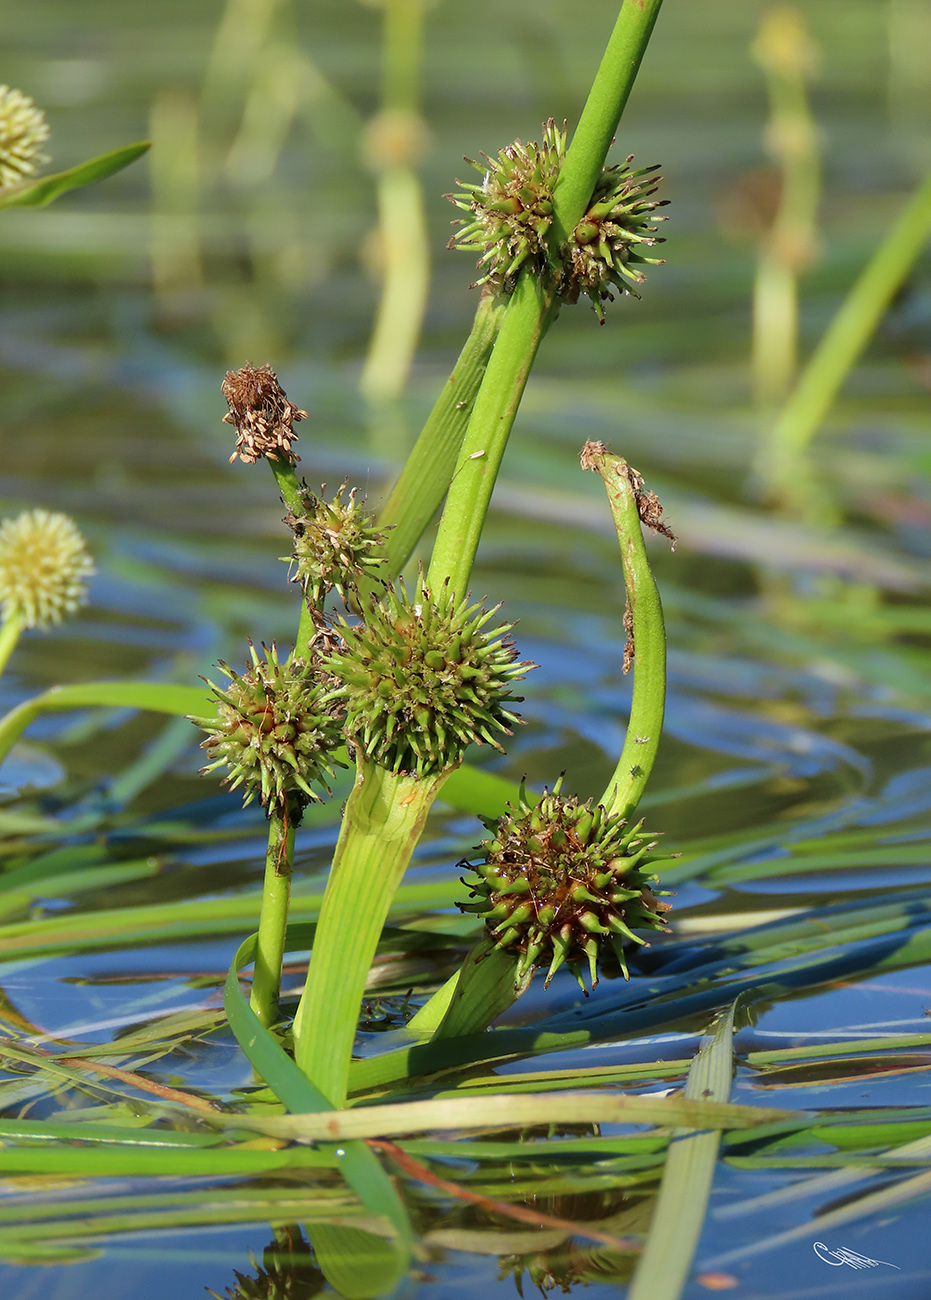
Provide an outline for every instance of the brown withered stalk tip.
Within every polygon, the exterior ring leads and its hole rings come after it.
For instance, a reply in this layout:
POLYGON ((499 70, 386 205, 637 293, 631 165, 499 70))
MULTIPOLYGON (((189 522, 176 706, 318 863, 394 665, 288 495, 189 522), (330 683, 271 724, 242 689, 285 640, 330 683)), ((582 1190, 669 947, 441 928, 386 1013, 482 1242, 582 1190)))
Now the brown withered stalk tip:
POLYGON ((293 428, 293 424, 307 417, 307 412, 291 404, 279 383, 275 372, 269 364, 258 367, 247 364, 237 371, 228 371, 220 387, 230 410, 222 419, 237 429, 236 449, 230 457, 230 464, 239 456, 245 463, 254 464, 261 456, 273 460, 284 460, 293 465, 300 459, 292 450, 291 445, 298 437, 293 428))

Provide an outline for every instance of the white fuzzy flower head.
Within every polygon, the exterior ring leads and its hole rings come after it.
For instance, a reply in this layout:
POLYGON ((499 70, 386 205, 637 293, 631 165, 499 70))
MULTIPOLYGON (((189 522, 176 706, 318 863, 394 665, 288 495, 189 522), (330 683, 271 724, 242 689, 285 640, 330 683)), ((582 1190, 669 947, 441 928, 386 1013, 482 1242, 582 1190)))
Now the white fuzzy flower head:
POLYGON ((0 85, 0 186, 16 185, 34 174, 38 166, 49 160, 41 151, 42 146, 49 137, 49 129, 42 111, 36 107, 32 99, 21 92, 6 85, 0 85))
POLYGON ((85 579, 96 571, 83 539, 73 520, 63 514, 36 509, 0 523, 0 595, 4 619, 17 614, 22 617, 26 628, 44 628, 59 622, 88 601, 85 579))

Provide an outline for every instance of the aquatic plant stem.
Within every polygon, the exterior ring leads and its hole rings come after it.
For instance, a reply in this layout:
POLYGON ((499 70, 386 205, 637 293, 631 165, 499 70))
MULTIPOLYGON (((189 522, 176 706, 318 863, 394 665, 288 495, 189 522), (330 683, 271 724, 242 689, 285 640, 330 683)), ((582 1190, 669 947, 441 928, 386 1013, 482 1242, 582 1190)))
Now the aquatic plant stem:
POLYGON ((378 524, 391 527, 385 549, 390 576, 394 577, 401 571, 440 504, 448 488, 480 385, 504 315, 506 300, 487 289, 482 294, 469 335, 452 372, 445 384, 403 469, 379 515, 378 524))
POLYGON ((22 611, 15 608, 8 612, 0 625, 0 675, 4 671, 11 655, 16 646, 25 626, 25 617, 22 611))
POLYGON ((450 772, 423 778, 395 774, 362 759, 345 811, 318 923, 306 984, 294 1025, 295 1061, 316 1087, 336 1107, 345 1105, 352 1048, 366 980, 392 900, 424 827, 428 811, 450 772))
POLYGON ((790 504, 797 498, 800 459, 824 420, 847 376, 871 338, 893 298, 931 234, 931 172, 912 197, 852 287, 804 369, 797 384, 767 436, 756 465, 765 486, 779 499, 790 504))
POLYGON ((601 801, 610 815, 631 818, 642 795, 654 763, 660 739, 664 716, 666 679, 666 645, 662 605, 645 550, 639 502, 642 479, 623 459, 606 451, 600 444, 589 444, 583 453, 583 465, 598 472, 603 478, 620 545, 629 618, 624 618, 633 646, 634 681, 629 722, 622 755, 601 801))
POLYGON ((487 934, 479 940, 466 957, 447 1009, 433 1035, 435 1040, 482 1032, 492 1024, 495 1019, 513 1004, 529 986, 534 971, 530 970, 518 981, 517 970, 520 954, 496 948, 496 940, 487 934))
POLYGON ((475 403, 449 489, 428 572, 427 584, 435 600, 448 599, 465 595, 497 474, 537 349, 554 316, 557 304, 555 280, 545 284, 526 272, 521 275, 509 303, 475 403))
POLYGON ((269 834, 250 1006, 264 1026, 270 1027, 277 1021, 282 963, 288 919, 295 833, 295 810, 289 807, 286 813, 275 807, 271 810, 269 818, 269 834))
POLYGON ((427 300, 430 272, 429 241, 425 218, 422 186, 416 167, 422 153, 426 131, 420 113, 423 48, 424 0, 387 0, 383 6, 382 75, 381 110, 368 126, 365 152, 376 171, 380 250, 383 267, 381 293, 374 327, 359 384, 363 396, 375 405, 396 400, 404 389, 417 346, 427 300))
POLYGON ((557 275, 558 250, 585 213, 637 73, 662 0, 625 0, 554 188, 553 222, 546 239, 553 264, 549 275, 539 277, 525 267, 511 297, 475 403, 450 486, 429 569, 428 586, 437 595, 447 587, 448 593, 461 597, 466 593, 484 521, 503 454, 539 344, 558 312, 557 275))
POLYGON ((566 240, 586 210, 631 91, 663 0, 624 0, 617 20, 570 144, 554 190, 554 212, 548 242, 551 249, 555 249, 566 240))
MULTIPOLYGON (((305 510, 294 465, 286 460, 267 458, 283 502, 291 514, 299 517, 304 514, 305 510)), ((292 657, 302 659, 306 658, 310 644, 319 629, 306 599, 302 599, 298 628, 292 657)))

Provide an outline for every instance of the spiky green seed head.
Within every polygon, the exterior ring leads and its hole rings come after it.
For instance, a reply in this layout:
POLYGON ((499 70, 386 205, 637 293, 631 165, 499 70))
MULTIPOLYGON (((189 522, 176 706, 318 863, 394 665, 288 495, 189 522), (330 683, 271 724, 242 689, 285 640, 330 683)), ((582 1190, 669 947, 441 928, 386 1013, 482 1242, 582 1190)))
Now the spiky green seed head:
POLYGON ((364 498, 357 502, 355 487, 343 498, 348 483, 344 482, 330 501, 318 496, 305 486, 301 490, 301 509, 289 511, 284 520, 294 535, 294 548, 291 557, 284 557, 293 567, 292 581, 299 582, 310 605, 319 610, 330 591, 335 590, 345 602, 357 597, 361 578, 376 577, 385 560, 383 550, 386 532, 375 527, 374 516, 364 510, 364 498))
POLYGON ((36 509, 0 523, 0 595, 4 619, 19 615, 27 628, 46 628, 73 613, 88 600, 85 579, 96 571, 82 536, 73 520, 63 514, 36 509))
POLYGON ((36 107, 32 98, 6 85, 0 85, 0 186, 6 187, 19 184, 33 175, 39 166, 49 161, 41 149, 50 134, 43 112, 36 107))
POLYGON ((662 242, 656 235, 657 209, 667 203, 654 197, 659 181, 655 166, 631 172, 632 155, 622 164, 603 169, 586 212, 560 251, 546 248, 553 217, 554 190, 566 153, 566 127, 558 128, 552 118, 543 126, 543 144, 517 142, 502 149, 495 159, 483 154, 484 163, 465 160, 484 174, 481 184, 461 184, 461 191, 445 196, 470 216, 452 223, 459 227, 447 246, 481 253, 477 264, 482 273, 475 285, 489 283, 498 291, 511 292, 518 273, 526 264, 538 275, 546 274, 549 258, 554 261, 559 297, 574 304, 583 292, 589 296, 600 322, 604 322, 603 302, 613 300, 613 289, 636 296, 636 289, 646 278, 642 266, 661 264, 662 259, 647 256, 645 251, 662 242))
POLYGON ((497 940, 496 947, 520 954, 515 979, 519 981, 534 967, 547 967, 546 986, 563 963, 570 967, 584 990, 583 970, 587 970, 592 988, 597 982, 597 960, 606 947, 615 954, 627 978, 625 946, 646 944, 637 930, 666 930, 663 915, 670 907, 653 888, 658 877, 649 868, 664 856, 655 854, 657 840, 638 824, 630 827, 624 819, 609 815, 602 806, 560 795, 561 780, 534 805, 522 786, 517 808, 509 810, 496 822, 485 822, 492 835, 483 842, 484 859, 460 864, 476 873, 478 880, 468 880, 473 900, 457 906, 484 918, 488 933, 497 940))
POLYGON ((228 771, 221 783, 231 789, 244 788, 244 807, 257 796, 264 807, 284 811, 288 805, 300 811, 311 801, 321 801, 315 785, 329 792, 334 765, 341 766, 332 755, 342 741, 342 714, 335 702, 332 681, 314 664, 297 659, 281 662, 274 644, 260 656, 250 641, 251 663, 242 675, 222 661, 217 665, 230 682, 222 688, 208 681, 218 705, 214 718, 191 717, 191 721, 209 733, 202 746, 209 760, 202 775, 226 767, 228 771))
POLYGON ((326 660, 326 668, 343 683, 338 692, 347 715, 347 735, 366 758, 391 771, 425 776, 443 773, 459 764, 468 745, 487 743, 500 750, 499 736, 508 735, 518 718, 508 707, 522 698, 513 694, 513 684, 535 665, 517 661, 517 650, 508 635, 513 625, 505 624, 488 631, 487 625, 499 607, 488 611, 467 600, 435 603, 421 576, 413 599, 409 598, 402 584, 373 603, 363 624, 351 625, 342 620, 338 628, 345 644, 326 660))
POLYGON ((447 195, 447 199, 469 215, 452 223, 459 228, 447 246, 481 253, 477 265, 482 274, 475 284, 491 283, 507 292, 513 288, 518 272, 526 262, 541 272, 546 263, 546 236, 552 222, 553 190, 565 154, 566 126, 558 127, 552 118, 543 125, 542 143, 516 141, 502 149, 494 159, 483 153, 484 162, 464 159, 483 174, 483 180, 475 185, 456 181, 462 188, 458 193, 447 195))
POLYGON ((639 296, 635 290, 646 278, 641 266, 662 264, 662 259, 646 256, 646 250, 664 241, 657 237, 655 223, 667 219, 656 215, 656 209, 667 203, 654 197, 661 177, 656 174, 658 165, 635 171, 630 171, 631 155, 624 164, 607 168, 602 172, 585 215, 576 226, 565 249, 560 293, 567 302, 576 302, 581 292, 587 294, 600 321, 604 323, 603 302, 613 300, 612 287, 624 295, 639 296))

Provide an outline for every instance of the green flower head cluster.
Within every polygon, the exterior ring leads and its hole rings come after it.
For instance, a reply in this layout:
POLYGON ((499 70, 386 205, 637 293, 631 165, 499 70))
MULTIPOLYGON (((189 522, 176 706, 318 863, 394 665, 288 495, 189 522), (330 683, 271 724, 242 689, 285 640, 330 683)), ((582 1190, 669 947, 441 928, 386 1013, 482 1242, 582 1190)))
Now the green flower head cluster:
POLYGON ((512 624, 486 629, 495 612, 464 600, 437 604, 421 578, 412 600, 403 588, 386 590, 381 600, 373 603, 363 623, 338 626, 344 645, 326 660, 326 668, 343 683, 337 693, 347 714, 346 733, 363 756, 392 771, 423 775, 441 773, 459 764, 468 745, 486 743, 500 749, 499 735, 509 734, 517 716, 507 706, 521 699, 513 694, 513 684, 534 665, 516 662, 517 650, 508 636, 512 624))
POLYGON ((357 597, 360 581, 365 577, 377 576, 377 569, 384 564, 383 549, 386 533, 375 526, 373 516, 364 510, 364 500, 357 501, 354 487, 343 499, 347 485, 345 481, 329 502, 314 493, 305 484, 300 493, 301 509, 290 511, 284 519, 294 536, 293 554, 286 559, 293 565, 293 581, 299 582, 310 605, 319 610, 330 591, 335 590, 344 601, 357 597))
POLYGON ((547 246, 553 218, 554 192, 566 154, 566 127, 558 128, 552 118, 543 125, 543 144, 517 142, 502 149, 495 159, 483 154, 483 162, 465 159, 484 175, 481 183, 463 184, 459 192, 445 196, 469 216, 452 222, 458 228, 448 246, 479 253, 477 286, 488 283, 499 292, 511 293, 520 270, 527 266, 535 275, 553 274, 560 299, 573 304, 583 292, 589 297, 600 320, 604 321, 603 302, 613 299, 613 290, 632 295, 645 278, 642 266, 661 264, 661 259, 650 257, 645 252, 659 242, 654 222, 666 219, 655 214, 667 201, 654 198, 660 179, 656 166, 631 171, 632 155, 625 163, 603 169, 585 214, 561 248, 547 246))
POLYGON ((459 905, 461 910, 481 915, 498 949, 509 949, 520 955, 515 979, 520 980, 532 967, 547 967, 546 985, 564 963, 572 970, 584 990, 582 971, 587 967, 592 987, 597 983, 597 963, 605 945, 613 952, 627 978, 625 946, 646 943, 635 930, 664 930, 663 914, 670 909, 653 890, 656 879, 649 866, 662 858, 654 853, 657 841, 638 824, 629 827, 623 818, 609 815, 601 805, 560 797, 561 778, 552 793, 546 792, 538 803, 531 803, 522 787, 518 807, 486 825, 493 835, 482 844, 484 859, 460 864, 478 874, 478 882, 470 884, 473 901, 459 905))
POLYGON ((576 226, 566 248, 561 292, 567 302, 576 302, 581 292, 588 294, 600 321, 604 322, 603 302, 613 300, 612 286, 622 294, 636 295, 636 289, 646 278, 641 266, 662 264, 662 259, 648 257, 644 251, 664 241, 657 237, 655 223, 667 219, 654 211, 668 202, 654 198, 661 177, 656 174, 658 165, 635 171, 630 171, 631 155, 624 164, 604 169, 586 213, 576 226))
POLYGON ((484 163, 467 158, 466 162, 483 174, 483 182, 468 184, 458 181, 463 190, 445 197, 469 215, 469 220, 458 219, 453 224, 459 228, 447 246, 481 253, 477 264, 482 274, 475 284, 490 282, 507 292, 513 288, 517 273, 526 262, 542 270, 546 262, 546 239, 553 213, 553 190, 565 152, 566 129, 557 127, 553 118, 543 124, 542 144, 517 142, 503 148, 495 159, 483 154, 484 163))
POLYGON ((320 800, 315 784, 328 792, 335 762, 332 752, 342 743, 342 716, 333 699, 333 682, 315 665, 299 660, 280 661, 275 647, 263 648, 264 656, 260 656, 250 641, 251 664, 242 675, 221 661, 218 666, 230 681, 223 689, 208 681, 218 705, 215 717, 191 717, 191 721, 209 733, 202 744, 209 761, 202 771, 203 775, 224 767, 229 770, 222 783, 233 789, 244 787, 246 805, 258 796, 263 807, 302 811, 309 801, 320 800))

